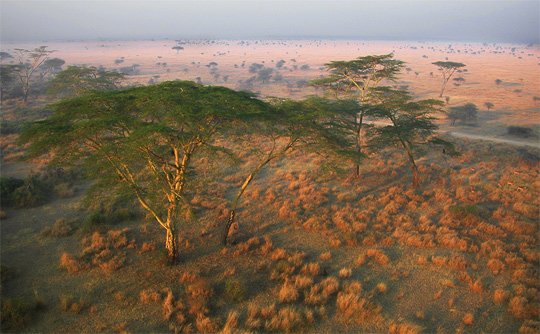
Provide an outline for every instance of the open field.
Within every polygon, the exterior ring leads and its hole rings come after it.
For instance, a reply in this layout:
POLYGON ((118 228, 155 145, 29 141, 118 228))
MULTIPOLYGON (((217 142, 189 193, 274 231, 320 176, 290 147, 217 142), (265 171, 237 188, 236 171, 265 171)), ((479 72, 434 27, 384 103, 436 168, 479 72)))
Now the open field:
MULTIPOLYGON (((239 228, 232 238, 233 244, 224 248, 220 242, 229 204, 246 175, 233 161, 219 161, 220 172, 204 158, 195 159, 202 181, 192 186, 191 210, 180 227, 180 263, 168 267, 162 245, 163 230, 132 199, 114 203, 105 190, 88 198, 84 197, 92 182, 69 170, 52 170, 41 175, 51 189, 41 202, 26 207, 4 206, 0 225, 3 331, 94 333, 98 332, 249 333, 301 332, 312 333, 378 332, 383 333, 538 333, 540 329, 539 232, 540 208, 540 109, 535 96, 540 96, 540 53, 539 46, 448 43, 349 41, 187 41, 178 52, 170 48, 177 44, 172 40, 46 43, 67 65, 84 64, 114 69, 132 68, 127 81, 140 84, 180 79, 258 92, 262 98, 272 96, 299 98, 322 93, 305 83, 327 73, 323 65, 332 60, 349 60, 362 55, 394 53, 395 58, 405 61, 407 68, 392 85, 409 90, 415 98, 438 98, 441 80, 433 62, 447 59, 465 63, 467 71, 457 74, 466 80, 458 86, 450 84, 444 95, 449 97, 447 108, 470 102, 480 106, 477 124, 451 126, 445 115, 437 115, 441 135, 455 143, 460 156, 443 156, 439 150, 429 150, 417 160, 422 182, 414 189, 407 157, 399 149, 389 148, 368 154, 357 179, 346 165, 343 172, 321 169, 325 162, 321 155, 294 151, 285 158, 272 161, 247 189, 237 214, 239 228), (273 70, 269 79, 261 80, 248 69, 255 62, 273 70), (508 125, 532 128, 532 134, 524 139, 507 133, 508 125), (491 111, 483 107, 488 100, 495 105, 491 111)), ((11 127, 1 131, 2 177, 25 178, 42 170, 49 157, 20 161, 26 150, 17 144, 18 123, 46 117, 49 98, 39 95, 25 104, 15 99, 5 101, 1 116, 11 127)), ((222 139, 248 168, 257 165, 259 156, 222 139)), ((3 52, 35 45, 3 44, 3 52)), ((264 137, 253 136, 253 145, 265 146, 264 137)))

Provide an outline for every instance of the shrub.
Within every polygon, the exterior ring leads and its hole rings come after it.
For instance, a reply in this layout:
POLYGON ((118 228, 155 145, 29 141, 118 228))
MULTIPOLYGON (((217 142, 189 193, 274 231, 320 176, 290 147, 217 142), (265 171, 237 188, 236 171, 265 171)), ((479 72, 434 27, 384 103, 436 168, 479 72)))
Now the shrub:
POLYGON ((244 298, 246 293, 246 289, 244 283, 238 279, 230 278, 228 278, 225 282, 225 297, 230 300, 236 302, 242 301, 244 298))
POLYGON ((13 205, 20 208, 31 207, 37 206, 44 203, 50 195, 50 186, 45 182, 37 175, 32 175, 25 179, 22 185, 13 191, 11 200, 13 201, 13 205))
POLYGON ((31 316, 31 307, 27 304, 19 300, 11 299, 2 300, 2 302, 0 317, 1 325, 2 330, 11 331, 15 330, 20 330, 25 327, 30 320, 31 316))
POLYGON ((292 284, 287 281, 285 281, 283 285, 281 287, 279 291, 278 296, 279 299, 281 303, 293 302, 297 300, 299 296, 298 289, 292 284))
POLYGON ((20 187, 24 184, 23 180, 10 177, 8 178, 4 177, 0 177, 0 202, 2 206, 8 206, 13 205, 13 194, 16 189, 20 187))
POLYGON ((68 223, 63 219, 59 219, 55 221, 55 222, 52 226, 48 227, 45 228, 42 232, 42 236, 61 238, 59 237, 64 237, 68 236, 72 234, 74 230, 70 223, 68 223))
POLYGON ((525 127, 519 126, 509 126, 508 125, 507 130, 508 135, 517 136, 517 137, 528 138, 534 136, 534 133, 532 128, 525 127))

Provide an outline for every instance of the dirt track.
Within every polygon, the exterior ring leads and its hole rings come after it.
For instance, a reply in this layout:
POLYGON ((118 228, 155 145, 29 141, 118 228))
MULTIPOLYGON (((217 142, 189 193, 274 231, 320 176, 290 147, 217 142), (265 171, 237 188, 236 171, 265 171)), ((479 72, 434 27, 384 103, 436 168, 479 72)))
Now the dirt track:
POLYGON ((540 142, 528 142, 516 140, 507 139, 499 138, 488 136, 474 135, 466 133, 458 132, 451 131, 446 133, 450 135, 459 138, 464 138, 478 140, 490 141, 490 142, 507 144, 515 146, 540 148, 540 142))

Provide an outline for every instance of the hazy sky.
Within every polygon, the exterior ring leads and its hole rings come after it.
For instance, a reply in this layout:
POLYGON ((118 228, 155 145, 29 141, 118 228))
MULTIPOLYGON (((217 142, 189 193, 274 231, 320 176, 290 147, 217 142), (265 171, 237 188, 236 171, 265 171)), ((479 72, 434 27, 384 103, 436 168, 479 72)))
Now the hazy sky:
POLYGON ((205 38, 293 38, 297 37, 416 40, 442 40, 539 43, 539 32, 540 0, 441 0, 347 1, 334 0, 318 1, 293 0, 285 1, 228 1, 97 1, 1 0, 1 41, 31 41, 67 39, 205 38))

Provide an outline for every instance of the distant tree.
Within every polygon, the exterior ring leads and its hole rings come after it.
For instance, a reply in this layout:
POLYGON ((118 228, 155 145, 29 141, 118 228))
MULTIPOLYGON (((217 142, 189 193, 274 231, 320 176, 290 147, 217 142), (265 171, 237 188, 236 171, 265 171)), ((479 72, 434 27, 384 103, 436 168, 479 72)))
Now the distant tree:
POLYGON ((285 63, 285 60, 282 59, 277 62, 276 63, 275 67, 279 69, 280 68, 282 68, 285 63))
MULTIPOLYGON (((349 61, 332 61, 326 65, 331 75, 315 80, 310 83, 317 87, 321 87, 333 93, 336 98, 343 96, 356 99, 362 104, 370 101, 372 89, 376 87, 384 80, 389 81, 395 81, 397 76, 404 66, 404 62, 394 59, 392 54, 374 55, 365 56, 349 61)), ((359 114, 354 116, 354 122, 356 123, 355 136, 357 151, 362 153, 363 139, 364 111, 360 110, 359 114)), ((356 164, 356 176, 360 177, 360 164, 356 164)))
POLYGON ((502 84, 503 81, 499 79, 496 79, 495 81, 496 85, 498 85, 502 84))
POLYGON ((65 63, 66 62, 62 59, 58 58, 51 58, 44 61, 40 68, 42 72, 46 74, 51 73, 55 74, 61 71, 62 67, 65 63))
POLYGON ((467 104, 460 106, 451 107, 447 115, 447 117, 451 120, 451 124, 454 125, 458 120, 463 123, 468 124, 476 122, 477 120, 478 107, 472 103, 467 103, 467 104))
POLYGON ((273 70, 272 68, 261 68, 257 73, 257 80, 261 81, 262 83, 266 83, 270 80, 272 76, 273 70))
POLYGON ((174 51, 175 49, 178 55, 179 51, 185 49, 181 46, 173 46, 172 48, 174 51))
POLYGON ((413 187, 418 186, 420 179, 419 174, 419 170, 416 163, 415 152, 417 148, 423 145, 439 145, 444 147, 450 153, 454 152, 453 145, 437 136, 436 135, 437 126, 434 122, 436 118, 432 115, 437 112, 441 112, 442 102, 434 99, 426 100, 414 101, 409 93, 404 91, 393 90, 387 87, 375 88, 374 97, 372 100, 375 104, 366 104, 361 106, 367 115, 390 122, 389 125, 371 127, 370 146, 377 148, 382 148, 391 145, 396 145, 402 148, 406 154, 410 163, 413 176, 413 187))
POLYGON ((32 50, 23 49, 19 48, 15 49, 15 57, 18 62, 15 72, 17 77, 20 82, 23 92, 23 96, 24 102, 27 102, 28 96, 30 92, 33 77, 38 69, 48 58, 53 51, 47 50, 47 46, 41 46, 32 50))
POLYGON ((4 51, 0 52, 0 61, 3 61, 10 58, 12 58, 14 57, 10 54, 6 52, 2 52, 4 51))
POLYGON ((68 96, 78 96, 93 91, 106 91, 119 89, 125 77, 124 74, 116 72, 101 70, 94 67, 89 67, 69 66, 68 68, 58 73, 49 84, 48 93, 53 95, 68 96))
POLYGON ((487 109, 488 111, 495 106, 494 105, 493 103, 488 101, 489 102, 485 102, 484 105, 487 109))
POLYGON ((446 86, 448 82, 452 76, 455 72, 457 70, 460 68, 464 67, 467 65, 461 63, 448 61, 438 61, 433 63, 431 63, 437 66, 439 71, 441 72, 443 80, 442 83, 441 91, 439 97, 442 97, 446 86))
POLYGON ((96 92, 60 102, 54 105, 54 114, 47 119, 33 123, 22 132, 21 141, 30 143, 29 153, 35 155, 51 152, 55 153, 55 162, 65 164, 70 163, 85 166, 90 175, 96 179, 97 184, 113 194, 129 193, 165 232, 165 246, 169 260, 173 263, 178 260, 178 228, 181 222, 185 223, 193 191, 185 190, 200 177, 199 169, 206 165, 202 162, 198 162, 197 157, 205 157, 209 159, 222 159, 226 151, 216 140, 224 131, 228 131, 258 115, 266 110, 267 105, 249 94, 230 90, 223 87, 201 86, 191 82, 178 81, 111 92, 96 92))
POLYGON ((256 63, 252 63, 249 68, 249 73, 256 73, 263 68, 264 68, 264 65, 256 63))
POLYGON ((538 96, 533 96, 533 98, 532 98, 534 103, 536 104, 534 105, 538 104, 539 100, 540 102, 540 97, 538 96))
POLYGON ((304 71, 311 69, 309 68, 311 67, 307 64, 305 64, 301 66, 300 69, 304 71))

